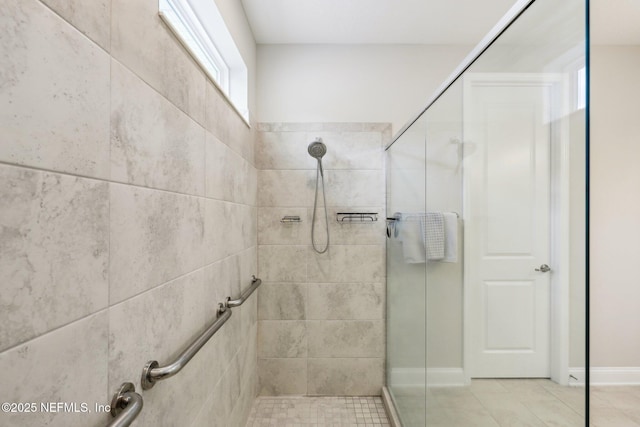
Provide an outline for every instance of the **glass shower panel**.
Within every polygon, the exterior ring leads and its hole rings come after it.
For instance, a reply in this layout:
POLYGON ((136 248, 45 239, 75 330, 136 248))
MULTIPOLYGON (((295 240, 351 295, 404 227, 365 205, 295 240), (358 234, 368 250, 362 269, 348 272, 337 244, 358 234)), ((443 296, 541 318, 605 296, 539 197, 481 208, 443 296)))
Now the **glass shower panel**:
POLYGON ((586 59, 585 2, 581 0, 538 0, 531 2, 505 30, 451 83, 387 150, 387 215, 391 218, 387 260, 388 354, 387 384, 404 426, 501 425, 550 425, 585 426, 587 414, 585 405, 586 277, 586 139, 585 79, 586 59), (422 244, 422 259, 416 252, 417 243, 422 244))
POLYGON ((412 214, 425 211, 425 118, 420 118, 402 136, 392 150, 388 150, 386 159, 387 201, 387 347, 387 387, 401 418, 404 427, 423 427, 425 423, 425 337, 425 274, 424 253, 419 230, 420 224, 412 219, 412 214))
MULTIPOLYGON (((518 18, 462 75, 463 99, 465 266, 465 373, 471 380, 471 387, 490 384, 512 393, 527 409, 521 417, 533 415, 549 423, 576 426, 585 426, 585 270, 585 134, 584 81, 580 76, 584 73, 586 52, 585 4, 583 0, 552 1, 536 0, 518 18), (524 386, 554 402, 555 412, 551 415, 541 405, 525 404, 524 386)), ((482 402, 482 393, 475 394, 482 402)))
POLYGON ((452 393, 464 393, 459 396, 472 397, 471 392, 460 388, 465 385, 463 362, 463 275, 462 217, 463 211, 462 189, 463 167, 462 102, 462 84, 458 80, 423 114, 426 120, 426 198, 425 221, 427 257, 425 265, 426 273, 426 399, 426 425, 440 425, 447 417, 450 405, 440 405, 452 393))
MULTIPOLYGON (((518 412, 520 419, 537 418, 553 425, 584 426, 586 417, 584 380, 585 356, 585 218, 585 134, 584 83, 580 76, 584 71, 586 54, 585 3, 581 0, 556 1, 536 0, 463 74, 464 189, 465 257, 465 370, 480 402, 489 399, 481 387, 501 387, 523 406, 518 412), (532 392, 549 401, 544 405, 528 401, 532 392)), ((496 419, 507 416, 497 408, 487 407, 488 414, 496 419)))

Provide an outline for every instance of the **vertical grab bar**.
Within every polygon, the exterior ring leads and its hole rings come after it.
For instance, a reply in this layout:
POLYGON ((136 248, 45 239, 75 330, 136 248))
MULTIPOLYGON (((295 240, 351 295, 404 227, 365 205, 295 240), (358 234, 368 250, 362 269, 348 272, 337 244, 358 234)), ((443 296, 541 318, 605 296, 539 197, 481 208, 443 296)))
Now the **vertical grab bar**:
POLYGON ((122 384, 119 390, 114 395, 111 404, 111 413, 114 418, 108 425, 107 427, 128 427, 137 418, 143 407, 143 399, 141 395, 135 392, 135 387, 130 381, 122 384))

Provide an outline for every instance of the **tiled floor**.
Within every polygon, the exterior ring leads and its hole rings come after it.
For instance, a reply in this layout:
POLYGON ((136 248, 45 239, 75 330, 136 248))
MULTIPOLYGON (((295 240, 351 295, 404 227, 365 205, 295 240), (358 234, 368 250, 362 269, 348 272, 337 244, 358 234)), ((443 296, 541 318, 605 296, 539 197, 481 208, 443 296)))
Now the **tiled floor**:
MULTIPOLYGON (((554 426, 563 427, 584 427, 584 387, 564 387, 548 380, 474 380, 470 387, 434 387, 426 390, 411 389, 395 390, 395 400, 403 422, 404 427, 422 427, 426 425, 430 427, 462 427, 477 426, 508 427, 521 426, 544 427, 554 426), (426 409, 423 403, 426 398, 426 409)), ((592 387, 590 398, 590 427, 640 427, 640 387, 592 387)))
MULTIPOLYGON (((424 426, 426 422, 429 426, 444 427, 469 426, 523 426, 544 427, 548 425, 584 427, 584 421, 580 420, 584 411, 579 405, 574 409, 562 402, 551 390, 556 390, 557 384, 547 380, 473 380, 469 387, 435 387, 424 389, 395 389, 395 400, 405 427, 424 426), (426 398, 426 411, 423 403, 426 398), (545 423, 544 418, 548 420, 549 424, 545 423)), ((563 388, 574 397, 583 394, 584 390, 563 388)))
MULTIPOLYGON (((476 426, 507 427, 584 427, 584 387, 564 387, 548 380, 474 380, 470 387, 433 387, 426 390, 414 389, 392 390, 405 427, 467 427, 476 426)), ((369 427, 390 426, 380 397, 258 397, 255 401, 246 427, 369 427)), ((640 386, 620 387, 592 387, 590 397, 590 427, 640 427, 640 386)))
POLYGON ((246 427, 261 427, 265 426, 274 427, 381 427, 390 425, 382 401, 380 397, 258 397, 254 403, 246 427))
POLYGON ((595 427, 640 427, 640 386, 608 387, 592 387, 590 395, 590 426, 595 427))

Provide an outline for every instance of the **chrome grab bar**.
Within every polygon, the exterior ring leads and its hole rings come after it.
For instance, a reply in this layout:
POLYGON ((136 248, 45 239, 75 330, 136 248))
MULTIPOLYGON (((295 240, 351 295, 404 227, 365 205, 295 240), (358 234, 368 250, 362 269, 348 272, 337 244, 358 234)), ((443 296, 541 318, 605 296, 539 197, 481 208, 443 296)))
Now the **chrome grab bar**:
POLYGON ((141 383, 143 390, 151 389, 157 381, 169 378, 177 374, 195 355, 222 326, 231 316, 232 312, 230 308, 242 305, 249 297, 260 285, 262 281, 254 275, 252 278, 252 285, 236 300, 231 300, 229 296, 224 304, 220 302, 217 314, 217 319, 187 348, 169 364, 161 367, 157 361, 149 361, 145 366, 142 373, 141 383))
POLYGON ((141 395, 135 392, 135 387, 130 381, 122 384, 119 390, 114 395, 111 404, 111 413, 114 418, 108 425, 107 427, 128 427, 137 418, 143 407, 143 399, 141 395))
POLYGON ((250 287, 242 293, 239 299, 232 300, 228 297, 225 304, 225 309, 228 308, 237 307, 243 304, 250 296, 262 283, 261 279, 252 276, 252 283, 250 287))
POLYGON ((165 366, 160 367, 158 361, 149 361, 144 367, 141 380, 142 388, 146 390, 150 389, 155 385, 156 381, 167 379, 177 374, 195 355, 231 316, 231 310, 223 310, 223 305, 221 304, 218 313, 218 317, 206 331, 201 335, 171 363, 165 366))

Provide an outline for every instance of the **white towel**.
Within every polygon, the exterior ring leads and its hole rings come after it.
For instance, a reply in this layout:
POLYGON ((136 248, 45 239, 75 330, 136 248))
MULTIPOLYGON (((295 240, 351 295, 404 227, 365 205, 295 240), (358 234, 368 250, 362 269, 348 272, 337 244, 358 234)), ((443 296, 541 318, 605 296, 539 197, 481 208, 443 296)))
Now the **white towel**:
POLYGON ((412 264, 426 262, 426 254, 420 222, 421 214, 396 214, 397 219, 395 226, 397 232, 397 238, 402 244, 403 257, 405 262, 412 264))
POLYGON ((445 258, 445 234, 444 217, 442 213, 438 212, 425 212, 427 213, 421 214, 420 221, 422 228, 423 243, 426 251, 426 259, 432 261, 438 261, 445 258))
POLYGON ((444 218, 445 250, 444 257, 440 262, 456 263, 458 260, 458 214, 451 212, 443 213, 444 218))
POLYGON ((408 263, 424 263, 428 260, 449 263, 458 263, 458 241, 459 225, 458 214, 451 212, 441 213, 437 212, 429 213, 403 213, 395 212, 394 217, 398 219, 393 223, 392 236, 401 242, 404 261, 408 263))

